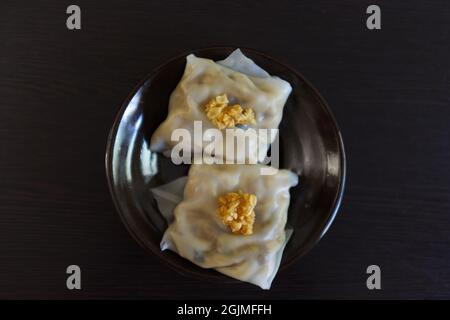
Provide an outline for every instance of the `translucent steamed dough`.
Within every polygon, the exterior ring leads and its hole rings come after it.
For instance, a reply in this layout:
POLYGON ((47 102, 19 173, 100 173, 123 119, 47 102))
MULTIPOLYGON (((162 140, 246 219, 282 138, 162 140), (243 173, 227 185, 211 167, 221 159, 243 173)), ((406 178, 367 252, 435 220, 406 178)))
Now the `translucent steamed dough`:
MULTIPOLYGON (((256 120, 255 126, 251 124, 247 126, 255 129, 277 129, 281 120, 285 103, 292 89, 288 82, 275 76, 271 76, 237 49, 224 60, 216 62, 209 59, 199 58, 192 54, 188 56, 184 73, 182 78, 170 97, 168 115, 166 119, 153 134, 150 146, 151 150, 170 155, 171 148, 179 142, 170 140, 174 129, 181 128, 187 129, 193 138, 194 120, 202 121, 202 131, 215 127, 206 116, 204 109, 205 104, 211 99, 222 94, 227 94, 231 103, 239 103, 242 107, 254 109, 256 120)), ((276 137, 272 134, 267 140, 263 137, 255 143, 248 143, 244 150, 236 150, 231 160, 242 160, 255 159, 262 163, 270 145, 276 137)), ((196 149, 186 148, 191 145, 186 145, 185 150, 202 150, 212 142, 202 140, 200 144, 192 144, 196 149)), ((216 149, 215 157, 225 160, 223 145, 217 144, 223 148, 216 149)), ((237 136, 244 134, 244 130, 234 130, 237 136)), ((211 135, 206 134, 204 138, 213 139, 211 135)), ((226 142, 225 136, 222 132, 224 146, 226 142)))
MULTIPOLYGON (((298 176, 287 170, 279 170, 275 175, 261 175, 260 171, 263 165, 197 165, 193 164, 190 168, 184 191, 184 198, 175 208, 173 221, 164 234, 161 244, 161 250, 170 249, 183 257, 204 268, 213 268, 222 273, 236 279, 257 285, 264 289, 269 289, 280 263, 283 250, 290 233, 285 231, 288 210, 290 199, 289 188, 296 185, 298 181, 298 176), (224 225, 217 213, 217 198, 226 193, 240 190, 257 195, 256 215, 253 234, 244 236, 231 233, 228 227, 224 225)), ((168 185, 152 190, 156 197, 161 210, 169 221, 171 221, 170 213, 163 207, 170 208, 179 197, 170 194, 171 190, 179 190, 185 178, 181 178, 168 185)))

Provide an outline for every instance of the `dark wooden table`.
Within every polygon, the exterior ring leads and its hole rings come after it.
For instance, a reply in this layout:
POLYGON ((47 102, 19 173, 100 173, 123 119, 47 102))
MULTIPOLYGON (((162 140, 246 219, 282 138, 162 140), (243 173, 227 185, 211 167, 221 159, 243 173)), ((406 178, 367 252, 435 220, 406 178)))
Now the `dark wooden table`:
POLYGON ((450 33, 450 3, 446 1, 376 1, 382 11, 382 30, 371 31, 366 28, 366 8, 373 1, 282 1, 256 1, 249 3, 226 1, 76 1, 82 11, 82 29, 70 32, 66 27, 68 1, 49 1, 0 3, 0 298, 382 298, 450 298, 450 33), (105 179, 104 156, 107 136, 116 111, 135 84, 158 64, 183 51, 214 45, 246 46, 269 53, 299 70, 317 87, 328 101, 342 130, 348 158, 348 172, 345 196, 338 217, 326 236, 307 256, 278 276, 271 290, 267 292, 246 284, 221 285, 200 282, 177 274, 143 251, 132 239, 123 226, 113 206, 105 179), (82 270, 82 291, 66 290, 66 266, 78 264, 82 270), (382 274, 382 290, 369 291, 366 287, 366 267, 372 264, 380 265, 382 274))

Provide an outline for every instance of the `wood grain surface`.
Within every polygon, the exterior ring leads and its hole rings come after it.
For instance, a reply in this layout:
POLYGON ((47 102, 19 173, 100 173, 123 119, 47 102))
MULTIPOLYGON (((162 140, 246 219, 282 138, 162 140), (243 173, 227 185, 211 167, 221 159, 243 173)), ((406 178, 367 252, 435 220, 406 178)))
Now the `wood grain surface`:
POLYGON ((450 38, 450 3, 446 1, 376 1, 382 11, 382 30, 371 31, 366 28, 366 8, 372 1, 231 1, 76 1, 82 11, 82 30, 70 31, 66 28, 66 9, 71 1, 0 1, 0 298, 50 298, 67 299, 90 298, 273 298, 277 299, 350 298, 377 299, 406 298, 450 298, 450 38), (322 241, 301 260, 277 277, 271 290, 264 291, 247 284, 220 285, 200 282, 177 274, 143 251, 126 232, 113 206, 106 183, 104 157, 107 136, 117 110, 134 85, 159 64, 183 51, 214 45, 244 46, 266 52, 297 69, 317 87, 329 103, 342 130, 348 161, 347 186, 341 209, 332 227, 322 241), (76 264, 82 268, 82 291, 66 290, 66 266, 76 264), (372 264, 380 265, 382 273, 382 290, 369 291, 366 287, 366 267, 372 264))

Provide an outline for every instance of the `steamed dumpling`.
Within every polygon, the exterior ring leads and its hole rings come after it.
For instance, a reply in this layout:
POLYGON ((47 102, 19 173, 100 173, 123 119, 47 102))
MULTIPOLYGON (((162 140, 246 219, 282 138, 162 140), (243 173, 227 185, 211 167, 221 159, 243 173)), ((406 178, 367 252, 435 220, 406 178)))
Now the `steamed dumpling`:
POLYGON ((293 173, 287 170, 279 170, 275 175, 260 175, 260 169, 267 166, 260 165, 195 165, 191 166, 184 191, 184 198, 175 208, 173 222, 166 231, 161 242, 161 250, 169 249, 175 251, 181 256, 204 268, 213 268, 222 273, 239 280, 255 284, 264 289, 269 289, 273 279, 278 269, 287 236, 285 230, 290 199, 289 188, 298 184, 298 177, 293 173), (232 233, 228 226, 224 224, 217 212, 217 201, 219 197, 230 192, 237 192, 237 190, 257 196, 257 202, 254 208, 255 217, 252 235, 241 235, 232 233))
MULTIPOLYGON (((212 99, 223 94, 227 95, 231 103, 237 103, 243 107, 250 109, 254 112, 255 122, 248 124, 247 128, 260 129, 277 129, 282 118, 283 109, 286 101, 292 89, 288 82, 275 76, 271 76, 237 49, 227 59, 217 62, 207 59, 197 57, 192 54, 188 56, 184 73, 182 78, 170 97, 168 115, 166 119, 153 134, 150 146, 151 150, 168 154, 179 141, 171 141, 171 136, 174 130, 178 128, 187 129, 193 138, 194 126, 194 121, 202 121, 203 132, 208 129, 217 127, 205 114, 205 104, 212 99)), ((263 136, 257 141, 250 142, 245 146, 245 150, 235 150, 232 161, 237 160, 249 163, 248 159, 255 159, 262 163, 270 145, 274 140, 276 136, 272 135, 263 136)), ((213 138, 206 133, 203 140, 198 143, 194 142, 189 143, 189 150, 203 150, 210 143, 204 140, 213 138)), ((225 135, 222 129, 223 145, 218 144, 215 155, 216 158, 227 159, 224 147, 226 142, 225 135)), ((234 128, 236 136, 245 134, 245 130, 234 128)))

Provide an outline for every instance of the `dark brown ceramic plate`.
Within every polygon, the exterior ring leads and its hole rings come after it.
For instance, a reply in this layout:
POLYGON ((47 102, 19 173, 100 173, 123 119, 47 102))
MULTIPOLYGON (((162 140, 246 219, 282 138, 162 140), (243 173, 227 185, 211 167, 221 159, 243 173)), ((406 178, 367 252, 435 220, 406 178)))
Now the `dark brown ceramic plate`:
MULTIPOLYGON (((128 230, 138 243, 151 253, 159 257, 170 266, 181 273, 193 275, 205 279, 215 279, 223 281, 234 281, 214 271, 200 268, 170 251, 161 252, 159 246, 163 233, 167 226, 160 213, 149 189, 168 182, 187 173, 188 165, 175 166, 169 159, 151 152, 148 147, 153 132, 166 117, 169 97, 179 81, 184 70, 186 53, 167 62, 155 70, 136 87, 119 110, 109 136, 106 153, 106 173, 113 200, 123 222, 128 230), (158 156, 158 169, 153 164, 154 158, 158 156)), ((291 200, 288 216, 288 223, 294 227, 294 234, 285 249, 280 269, 282 270, 311 249, 325 233, 331 224, 337 212, 343 194, 345 178, 345 157, 341 134, 328 106, 316 89, 298 72, 263 53, 247 49, 241 49, 244 53, 272 75, 276 75, 290 82, 293 90, 286 104, 280 128, 280 167, 289 169, 299 174, 300 184, 291 190, 291 200)), ((235 49, 230 47, 217 47, 192 51, 198 56, 219 60, 223 59, 235 49)))

